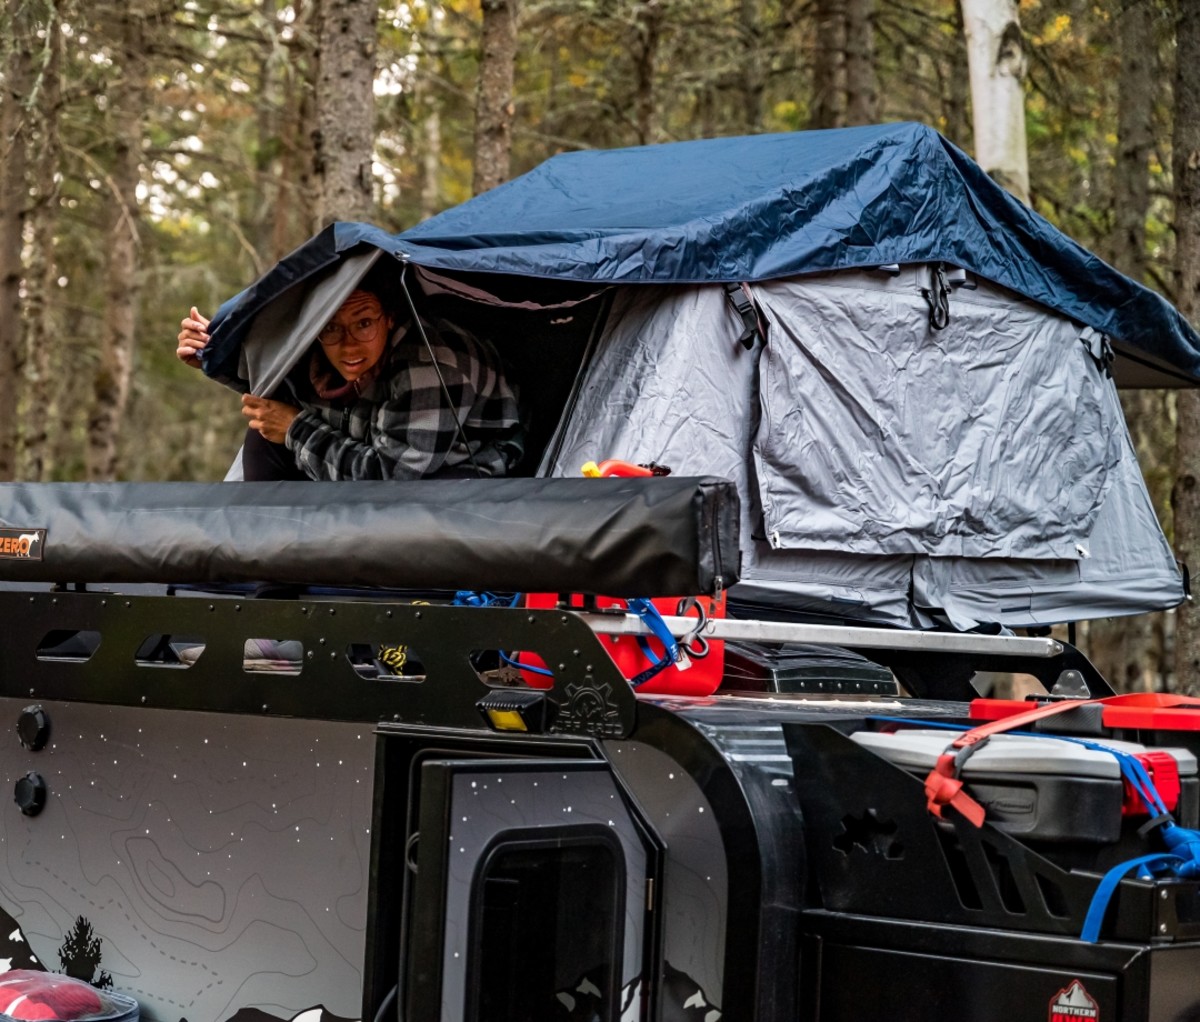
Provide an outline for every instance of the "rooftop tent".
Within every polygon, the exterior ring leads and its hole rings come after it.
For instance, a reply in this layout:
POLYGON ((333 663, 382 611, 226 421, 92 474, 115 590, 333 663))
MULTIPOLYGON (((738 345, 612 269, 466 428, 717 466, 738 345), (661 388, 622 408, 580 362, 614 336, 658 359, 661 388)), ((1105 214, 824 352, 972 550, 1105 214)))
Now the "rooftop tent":
POLYGON ((618 457, 734 479, 743 498, 743 580, 734 595, 785 610, 909 626, 1029 625, 1169 607, 1183 598, 1182 581, 1145 492, 1109 374, 1127 385, 1180 386, 1200 381, 1200 339, 1168 302, 1100 261, 1001 190, 967 157, 927 127, 899 124, 568 154, 397 236, 362 224, 336 224, 308 242, 217 313, 204 369, 211 375, 257 389, 268 386, 311 342, 313 323, 330 313, 372 261, 388 258, 416 303, 447 301, 520 367, 519 384, 553 413, 540 473, 574 476, 585 459, 618 457), (751 339, 724 286, 742 283, 753 301, 766 341, 751 339))

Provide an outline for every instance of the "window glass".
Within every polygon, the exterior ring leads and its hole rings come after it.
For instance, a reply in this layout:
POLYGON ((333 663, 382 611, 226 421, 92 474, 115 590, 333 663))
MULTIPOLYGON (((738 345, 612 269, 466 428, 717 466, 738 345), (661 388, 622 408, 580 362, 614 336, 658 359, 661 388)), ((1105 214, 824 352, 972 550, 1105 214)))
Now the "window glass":
POLYGON ((600 840, 587 840, 563 845, 502 845, 491 854, 480 873, 472 922, 475 979, 471 985, 474 1022, 533 1022, 558 1017, 616 1020, 619 1016, 617 991, 625 883, 619 850, 600 840))

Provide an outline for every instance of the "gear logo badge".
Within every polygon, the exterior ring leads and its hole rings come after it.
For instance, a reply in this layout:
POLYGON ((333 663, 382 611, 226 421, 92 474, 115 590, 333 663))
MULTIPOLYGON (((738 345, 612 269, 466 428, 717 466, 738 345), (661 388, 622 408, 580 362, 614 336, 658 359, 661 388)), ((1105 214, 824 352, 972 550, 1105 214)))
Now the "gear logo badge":
POLYGON ((612 698, 610 685, 606 683, 594 684, 571 683, 566 686, 567 700, 559 715, 559 729, 586 734, 599 738, 618 738, 624 736, 619 712, 612 698))

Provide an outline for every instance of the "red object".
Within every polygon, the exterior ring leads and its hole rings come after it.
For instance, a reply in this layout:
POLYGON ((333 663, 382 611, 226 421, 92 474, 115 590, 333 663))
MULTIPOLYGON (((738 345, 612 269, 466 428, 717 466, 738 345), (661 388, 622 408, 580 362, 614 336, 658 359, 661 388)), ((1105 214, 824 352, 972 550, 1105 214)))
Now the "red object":
MULTIPOLYGON (((1169 752, 1158 750, 1148 750, 1135 755, 1146 770, 1153 785, 1168 811, 1173 811, 1178 807, 1181 790, 1181 784, 1177 761, 1169 752)), ((1148 815, 1149 810, 1130 783, 1123 778, 1124 788, 1122 810, 1122 816, 1148 815)))
MULTIPOLYGON (((1123 695, 1088 701, 1064 701, 1070 705, 1080 705, 1085 702, 1099 703, 1104 706, 1102 721, 1105 726, 1115 728, 1178 731, 1200 731, 1200 699, 1161 693, 1129 693, 1123 695)), ((972 720, 995 721, 1028 711, 1033 704, 1023 701, 979 698, 971 702, 969 715, 972 720)))
POLYGON ((927 807, 932 815, 942 819, 942 808, 948 804, 954 808, 976 827, 981 827, 984 821, 985 811, 963 788, 963 782, 955 775, 955 756, 949 752, 939 757, 934 767, 925 780, 925 790, 927 797, 927 807))
POLYGON ((22 1020, 60 1020, 66 1022, 86 1016, 104 1013, 105 1006, 96 990, 86 983, 57 974, 31 970, 12 970, 0 976, 0 1013, 22 1020))
MULTIPOLYGON (((642 465, 617 459, 607 459, 595 466, 595 474, 601 477, 640 477, 663 476, 670 474, 670 469, 653 463, 642 465)), ((587 469, 585 465, 585 474, 588 474, 587 469)))
MULTIPOLYGON (((645 694, 710 696, 720 686, 724 670, 724 643, 720 640, 708 640, 708 655, 702 658, 692 658, 690 668, 681 671, 670 665, 638 687, 637 691, 645 694)), ((600 635, 600 641, 626 679, 635 677, 651 665, 635 636, 618 636, 600 635)), ((725 597, 723 593, 719 598, 696 597, 710 620, 725 618, 725 597)), ((526 595, 526 606, 531 609, 552 609, 558 605, 558 595, 542 593, 526 595)), ((678 597, 653 598, 652 603, 662 616, 676 616, 681 601, 678 597)), ((521 671, 526 684, 535 688, 549 688, 552 684, 551 677, 531 671, 521 671)), ((543 668, 547 665, 537 653, 521 652, 516 658, 520 663, 543 668)), ((602 596, 595 599, 595 606, 600 609, 625 605, 623 600, 602 596)), ((655 637, 647 637, 651 648, 660 659, 664 654, 662 644, 655 637)), ((579 593, 569 596, 569 604, 574 610, 583 608, 584 599, 579 593)))
POLYGON ((653 469, 616 459, 609 459, 599 463, 598 468, 601 477, 649 477, 654 475, 653 469))

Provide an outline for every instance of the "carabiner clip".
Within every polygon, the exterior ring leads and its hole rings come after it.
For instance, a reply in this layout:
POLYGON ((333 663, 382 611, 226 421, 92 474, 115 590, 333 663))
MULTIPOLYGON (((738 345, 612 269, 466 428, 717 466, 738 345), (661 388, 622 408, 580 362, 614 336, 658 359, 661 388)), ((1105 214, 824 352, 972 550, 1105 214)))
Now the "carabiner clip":
POLYGON ((702 634, 708 623, 708 616, 703 604, 694 597, 687 597, 680 600, 676 609, 676 616, 684 617, 694 608, 698 614, 698 620, 696 626, 678 641, 693 659, 703 659, 709 654, 709 644, 702 634))

